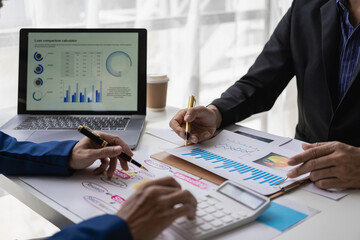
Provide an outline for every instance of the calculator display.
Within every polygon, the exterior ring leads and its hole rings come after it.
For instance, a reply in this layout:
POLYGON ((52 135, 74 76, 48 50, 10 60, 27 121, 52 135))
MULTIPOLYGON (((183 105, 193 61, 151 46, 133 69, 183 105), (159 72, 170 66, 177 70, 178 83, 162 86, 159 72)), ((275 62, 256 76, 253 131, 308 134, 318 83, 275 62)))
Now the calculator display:
POLYGON ((259 197, 249 192, 244 190, 237 186, 230 183, 226 183, 220 188, 217 191, 228 197, 254 210, 255 210, 261 206, 262 204, 266 202, 266 200, 259 197))

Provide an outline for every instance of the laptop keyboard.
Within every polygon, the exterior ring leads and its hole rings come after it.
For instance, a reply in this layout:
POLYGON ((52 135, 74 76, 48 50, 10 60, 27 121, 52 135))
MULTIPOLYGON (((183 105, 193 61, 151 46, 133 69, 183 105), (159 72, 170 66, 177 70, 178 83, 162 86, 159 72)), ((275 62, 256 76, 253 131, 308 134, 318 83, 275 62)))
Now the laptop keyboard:
POLYGON ((131 118, 123 117, 82 117, 60 116, 40 116, 38 117, 29 117, 23 122, 14 129, 19 130, 38 130, 69 129, 77 129, 79 125, 87 126, 94 130, 125 130, 131 118))

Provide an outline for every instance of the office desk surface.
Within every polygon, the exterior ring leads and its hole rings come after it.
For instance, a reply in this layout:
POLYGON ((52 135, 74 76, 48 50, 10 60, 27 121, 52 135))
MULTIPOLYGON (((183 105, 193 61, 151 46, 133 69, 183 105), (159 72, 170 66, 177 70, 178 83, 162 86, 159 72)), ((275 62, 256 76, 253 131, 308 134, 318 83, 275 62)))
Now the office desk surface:
MULTIPOLYGON (((360 229, 358 219, 360 215, 360 190, 353 190, 349 195, 338 201, 333 200, 299 189, 297 189, 285 195, 286 198, 321 211, 320 213, 312 217, 306 221, 280 235, 275 239, 347 239, 360 239, 360 229)), ((28 206, 41 215, 60 228, 69 224, 80 222, 82 219, 26 184, 17 177, 6 177, 0 174, 0 186, 28 206)), ((157 148, 174 147, 175 145, 144 133, 148 129, 165 127, 173 115, 177 112, 178 108, 167 107, 165 112, 154 112, 148 111, 145 129, 140 140, 138 149, 149 146, 157 148)))

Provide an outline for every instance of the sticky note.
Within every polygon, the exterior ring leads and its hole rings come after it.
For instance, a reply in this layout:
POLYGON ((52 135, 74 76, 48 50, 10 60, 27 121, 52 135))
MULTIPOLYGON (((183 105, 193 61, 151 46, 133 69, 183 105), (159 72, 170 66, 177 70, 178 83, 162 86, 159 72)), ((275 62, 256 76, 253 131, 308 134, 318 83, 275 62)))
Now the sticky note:
POLYGON ((305 214, 284 206, 273 202, 271 202, 271 206, 261 215, 255 220, 276 229, 280 231, 284 231, 307 217, 308 215, 305 214))

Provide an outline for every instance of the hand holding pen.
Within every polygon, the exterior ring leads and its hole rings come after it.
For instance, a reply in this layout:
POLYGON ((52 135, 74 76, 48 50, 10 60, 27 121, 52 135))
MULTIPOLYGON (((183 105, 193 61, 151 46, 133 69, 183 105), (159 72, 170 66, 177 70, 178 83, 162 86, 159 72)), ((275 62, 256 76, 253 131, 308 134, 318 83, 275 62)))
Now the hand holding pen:
POLYGON ((178 112, 170 121, 169 125, 181 138, 185 139, 186 131, 186 122, 191 123, 191 129, 188 129, 189 134, 188 143, 196 143, 204 141, 209 139, 213 136, 221 121, 221 115, 219 111, 212 105, 207 106, 209 107, 199 106, 194 107, 187 109, 183 109, 178 112))
MULTIPOLYGON (((78 126, 78 131, 83 134, 96 144, 101 147, 114 146, 114 144, 112 144, 101 138, 101 136, 97 133, 93 132, 89 127, 83 126, 78 126)), ((122 163, 121 159, 131 163, 144 170, 148 171, 146 168, 136 161, 131 157, 133 155, 128 145, 121 140, 122 139, 118 137, 118 145, 123 145, 127 147, 128 148, 128 152, 130 152, 131 156, 130 156, 124 152, 122 152, 118 155, 120 158, 120 163, 122 163)), ((126 165, 126 168, 121 164, 124 169, 128 171, 127 163, 125 161, 126 165)), ((114 170, 115 172, 116 167, 116 165, 114 170)))
POLYGON ((101 132, 96 132, 100 137, 115 146, 102 147, 96 143, 88 137, 85 137, 78 142, 73 148, 71 154, 69 158, 68 165, 70 169, 78 170, 87 168, 100 158, 102 164, 96 169, 94 171, 95 174, 99 174, 106 171, 108 177, 112 177, 115 170, 117 166, 117 162, 120 161, 121 166, 124 170, 128 170, 128 166, 127 161, 118 156, 123 152, 130 156, 133 155, 131 150, 129 146, 119 137, 115 135, 110 134, 101 132))

